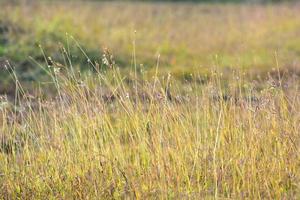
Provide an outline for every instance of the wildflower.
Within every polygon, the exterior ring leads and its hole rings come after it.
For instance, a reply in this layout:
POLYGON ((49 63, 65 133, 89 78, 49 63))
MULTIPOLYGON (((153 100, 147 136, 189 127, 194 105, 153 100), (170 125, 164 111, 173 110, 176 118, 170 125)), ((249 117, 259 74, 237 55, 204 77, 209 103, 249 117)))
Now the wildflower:
POLYGON ((102 56, 102 63, 107 66, 111 68, 114 67, 115 64, 113 56, 109 51, 108 49, 104 49, 104 52, 102 56))
POLYGON ((107 59, 105 54, 103 54, 102 57, 102 63, 107 66, 109 66, 109 62, 108 59, 107 59))

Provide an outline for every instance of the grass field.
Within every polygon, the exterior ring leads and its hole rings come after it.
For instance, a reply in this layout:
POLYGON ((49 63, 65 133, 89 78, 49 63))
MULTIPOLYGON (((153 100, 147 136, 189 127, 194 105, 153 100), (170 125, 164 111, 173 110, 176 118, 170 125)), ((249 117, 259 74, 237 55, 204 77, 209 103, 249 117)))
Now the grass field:
POLYGON ((14 5, 3 3, 0 15, 0 132, 0 199, 300 199, 300 80, 299 75, 300 37, 299 4, 253 5, 237 4, 149 3, 65 3, 14 5))
MULTIPOLYGON (((269 70, 276 64, 274 56, 277 53, 280 66, 291 68, 299 64, 300 47, 299 35, 300 31, 299 12, 299 5, 295 4, 246 5, 242 4, 204 4, 182 3, 80 3, 55 3, 26 5, 15 7, 6 6, 1 15, 1 25, 10 30, 6 40, 6 46, 1 45, 0 55, 6 55, 26 66, 23 59, 30 55, 38 59, 41 55, 37 44, 41 44, 48 54, 60 59, 59 43, 65 44, 67 40, 65 34, 73 35, 81 44, 92 58, 101 58, 103 48, 109 48, 115 56, 116 60, 120 67, 130 67, 132 62, 132 42, 135 41, 137 62, 151 68, 156 65, 157 54, 161 54, 161 66, 166 67, 175 74, 180 76, 185 72, 192 72, 196 69, 205 69, 210 67, 215 61, 216 54, 220 66, 227 67, 249 68, 257 70, 269 70)), ((80 56, 74 49, 73 55, 80 56)))

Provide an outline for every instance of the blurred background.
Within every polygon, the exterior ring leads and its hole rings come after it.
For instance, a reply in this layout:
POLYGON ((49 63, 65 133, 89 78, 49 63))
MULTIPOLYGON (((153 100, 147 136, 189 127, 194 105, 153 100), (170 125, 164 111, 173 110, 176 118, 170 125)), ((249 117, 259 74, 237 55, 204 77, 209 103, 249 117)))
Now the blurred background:
POLYGON ((48 57, 63 65, 67 65, 63 53, 64 49, 68 51, 74 66, 83 71, 90 68, 83 50, 93 62, 101 63, 104 51, 110 51, 117 66, 124 71, 129 74, 136 59, 139 72, 145 71, 151 75, 157 63, 158 55, 160 55, 159 65, 161 73, 172 73, 176 78, 184 79, 193 73, 205 73, 216 65, 225 70, 238 68, 252 73, 254 77, 279 66, 283 69, 298 73, 299 69, 300 49, 300 5, 298 1, 288 0, 229 0, 161 1, 156 0, 126 1, 79 0, 61 1, 37 1, 32 0, 22 1, 13 0, 5 1, 1 0, 0 8, 0 94, 6 94, 13 93, 14 85, 4 66, 7 60, 11 63, 23 84, 32 87, 33 83, 46 80, 43 70, 36 63, 49 64, 48 57), (78 48, 79 44, 82 49, 78 48))

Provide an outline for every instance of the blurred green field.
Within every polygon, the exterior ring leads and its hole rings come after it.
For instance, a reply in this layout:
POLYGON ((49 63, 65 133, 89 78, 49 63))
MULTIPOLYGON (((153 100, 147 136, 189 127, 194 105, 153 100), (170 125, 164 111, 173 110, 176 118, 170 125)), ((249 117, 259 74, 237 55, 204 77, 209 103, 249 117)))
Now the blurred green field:
POLYGON ((132 64, 133 42, 135 42, 137 64, 151 70, 156 65, 158 53, 160 56, 160 65, 162 69, 172 72, 177 77, 197 71, 206 71, 215 64, 227 68, 235 68, 250 69, 258 72, 274 68, 277 59, 282 68, 292 68, 299 67, 300 45, 299 35, 300 31, 300 21, 299 4, 271 4, 265 5, 223 4, 167 3, 100 3, 94 2, 84 3, 74 2, 57 3, 32 3, 28 5, 2 6, 0 17, 1 40, 0 45, 0 56, 10 60, 19 68, 36 70, 28 60, 28 55, 40 61, 42 57, 38 44, 42 46, 46 54, 58 60, 62 59, 59 51, 59 44, 67 45, 68 41, 76 63, 86 63, 84 56, 74 46, 74 42, 69 42, 66 33, 73 36, 82 45, 89 56, 94 60, 101 61, 103 49, 108 48, 114 56, 119 68, 130 68, 132 64))

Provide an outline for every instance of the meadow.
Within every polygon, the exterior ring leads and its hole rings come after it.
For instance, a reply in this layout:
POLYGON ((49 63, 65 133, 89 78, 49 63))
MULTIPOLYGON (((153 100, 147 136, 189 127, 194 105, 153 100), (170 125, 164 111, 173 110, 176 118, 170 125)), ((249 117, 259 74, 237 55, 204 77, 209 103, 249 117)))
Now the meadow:
POLYGON ((300 68, 299 64, 300 48, 300 16, 298 4, 228 4, 166 3, 123 3, 69 2, 18 4, 1 2, 0 25, 0 199, 300 199, 300 92, 300 68))

